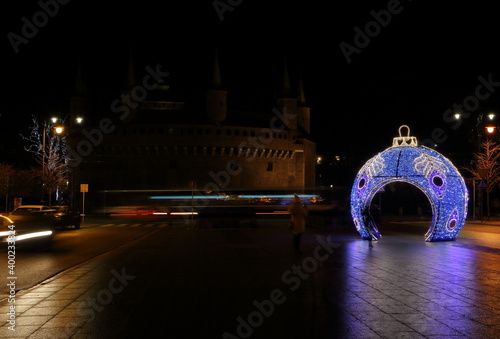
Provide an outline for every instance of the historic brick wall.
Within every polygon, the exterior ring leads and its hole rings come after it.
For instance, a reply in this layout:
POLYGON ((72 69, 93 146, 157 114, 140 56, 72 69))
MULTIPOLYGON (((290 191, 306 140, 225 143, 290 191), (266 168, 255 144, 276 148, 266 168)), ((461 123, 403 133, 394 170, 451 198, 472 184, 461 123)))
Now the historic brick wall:
POLYGON ((87 179, 95 182, 97 186, 109 189, 159 189, 188 187, 189 183, 194 180, 200 189, 210 183, 216 183, 220 189, 288 187, 304 185, 304 145, 295 143, 297 137, 294 133, 281 130, 235 127, 218 127, 202 125, 184 125, 174 126, 140 125, 121 128, 107 136, 106 140, 91 154, 84 165, 83 171, 87 174, 87 179), (98 176, 93 175, 98 172, 98 176))

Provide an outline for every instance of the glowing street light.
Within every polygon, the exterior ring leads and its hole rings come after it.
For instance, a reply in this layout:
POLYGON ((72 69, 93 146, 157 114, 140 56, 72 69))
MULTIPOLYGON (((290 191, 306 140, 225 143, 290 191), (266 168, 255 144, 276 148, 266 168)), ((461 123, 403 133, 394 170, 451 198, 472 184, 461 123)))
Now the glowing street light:
MULTIPOLYGON (((41 202, 43 205, 44 201, 45 177, 45 170, 46 164, 45 166, 46 158, 46 140, 47 128, 45 124, 43 125, 42 140, 42 197, 41 202)), ((53 131, 57 134, 61 134, 64 130, 65 129, 61 126, 55 126, 53 127, 53 131)), ((58 118, 54 117, 50 119, 53 123, 57 122, 58 118)))
POLYGON ((495 127, 493 126, 487 126, 486 129, 487 132, 491 134, 495 131, 495 127))
MULTIPOLYGON (((51 117, 50 119, 53 124, 60 123, 60 125, 56 126, 56 128, 59 126, 63 128, 64 124, 65 124, 66 120, 70 114, 69 113, 63 118, 62 118, 55 116, 51 117)), ((81 124, 83 121, 83 117, 79 116, 78 115, 75 119, 75 121, 77 124, 81 124)), ((71 126, 71 121, 70 124, 71 126)))
MULTIPOLYGON (((67 114, 63 119, 58 116, 52 116, 50 119, 51 124, 49 125, 44 124, 43 128, 42 149, 42 204, 44 201, 44 196, 46 168, 47 155, 46 152, 46 136, 51 134, 50 131, 54 134, 60 135, 65 132, 65 124, 64 126, 66 120, 70 114, 67 114)), ((83 118, 79 116, 75 120, 77 124, 82 124, 83 118)))

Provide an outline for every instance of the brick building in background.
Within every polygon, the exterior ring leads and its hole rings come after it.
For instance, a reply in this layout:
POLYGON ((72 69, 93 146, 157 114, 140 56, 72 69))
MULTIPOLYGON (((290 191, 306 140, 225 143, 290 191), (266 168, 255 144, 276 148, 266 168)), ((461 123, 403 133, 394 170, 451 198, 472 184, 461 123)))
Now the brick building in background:
MULTIPOLYGON (((233 109, 227 105, 227 96, 231 95, 222 86, 217 57, 215 59, 211 87, 207 88, 205 110, 192 110, 187 108, 184 102, 176 101, 166 83, 161 81, 156 88, 147 92, 146 98, 122 109, 123 119, 118 122, 99 123, 107 127, 102 138, 88 126, 74 132, 70 140, 79 164, 73 171, 73 191, 82 183, 89 184, 89 208, 98 208, 102 205, 114 203, 103 201, 106 191, 129 190, 191 190, 194 186, 197 191, 208 193, 253 190, 260 191, 283 190, 301 192, 315 187, 315 160, 316 144, 310 140, 310 108, 306 106, 301 81, 298 85, 297 96, 293 96, 286 69, 280 91, 273 106, 263 112, 250 112, 233 109)), ((132 93, 143 80, 137 82, 132 60, 128 68, 127 88, 122 91, 122 97, 136 98, 138 93, 132 93)), ((86 115, 85 92, 82 88, 71 100, 71 115, 86 115)), ((139 201, 127 201, 135 204, 139 201)))

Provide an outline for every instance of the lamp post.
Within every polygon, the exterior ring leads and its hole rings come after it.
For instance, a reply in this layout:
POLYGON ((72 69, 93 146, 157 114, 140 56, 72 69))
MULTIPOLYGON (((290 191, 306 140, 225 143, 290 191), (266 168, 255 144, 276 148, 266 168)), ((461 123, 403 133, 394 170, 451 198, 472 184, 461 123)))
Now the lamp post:
POLYGON ((478 135, 478 149, 480 150, 481 148, 482 138, 484 134, 483 131, 486 131, 486 134, 490 134, 490 135, 494 133, 496 128, 495 123, 496 114, 492 112, 489 112, 491 113, 479 115, 476 127, 478 135))
MULTIPOLYGON (((68 138, 66 145, 67 146, 72 144, 72 139, 74 136, 74 128, 78 125, 83 124, 83 119, 81 116, 77 116, 73 119, 74 118, 70 118, 67 123, 66 121, 71 114, 72 113, 68 113, 62 118, 51 118, 54 124, 55 132, 59 134, 65 134, 68 138)), ((70 178, 68 178, 67 186, 69 187, 69 193, 71 205, 73 206, 74 200, 74 169, 70 171, 70 178)), ((67 158, 65 160, 66 164, 71 160, 67 158)))
MULTIPOLYGON (((45 123, 43 124, 42 141, 42 188, 41 203, 44 204, 46 181, 46 166, 47 156, 46 151, 47 145, 46 141, 47 137, 47 133, 51 131, 56 134, 60 134, 64 131, 60 127, 51 125, 57 120, 55 118, 51 118, 51 124, 47 130, 47 124, 45 123)), ((52 150, 52 143, 53 141, 51 137, 49 147, 51 148, 49 151, 49 157, 51 156, 52 150)))
POLYGON ((43 126, 42 145, 42 184, 41 201, 42 206, 44 204, 44 200, 45 180, 45 144, 46 126, 44 122, 43 126))
MULTIPOLYGON (((475 115, 476 121, 473 129, 474 133, 474 139, 476 139, 474 147, 476 151, 479 151, 481 147, 481 142, 485 131, 489 134, 493 134, 497 126, 495 126, 496 115, 494 112, 490 112, 486 114, 479 114, 475 115)), ((463 118, 459 112, 454 114, 455 119, 459 120, 463 118)), ((463 117, 467 119, 467 116, 463 117)))
MULTIPOLYGON (((488 185, 491 183, 488 182, 489 178, 487 177, 488 169, 483 167, 488 167, 491 165, 481 164, 482 168, 476 165, 474 177, 472 180, 472 201, 473 207, 472 211, 474 220, 477 213, 482 222, 484 212, 483 211, 483 194, 486 189, 487 195, 487 199, 488 215, 489 213, 489 194, 488 185)), ((479 154, 483 153, 483 145, 484 141, 483 138, 490 139, 500 130, 495 121, 496 119, 496 115, 493 111, 488 113, 475 115, 476 120, 475 122, 473 140, 473 148, 475 153, 479 154)), ((455 112, 454 117, 457 119, 461 119, 461 115, 455 112)), ((484 146, 488 148, 490 146, 484 146)))
MULTIPOLYGON (((65 132, 68 136, 70 134, 65 131, 67 130, 65 127, 66 120, 70 114, 68 114, 63 118, 55 117, 51 117, 49 125, 46 123, 43 124, 42 149, 42 196, 41 200, 42 204, 44 203, 46 184, 47 175, 46 162, 48 157, 54 156, 52 147, 54 147, 53 143, 54 141, 53 137, 56 135, 61 135, 65 132), (49 146, 49 153, 47 156, 47 146, 49 146), (47 137, 49 137, 49 145, 47 145, 47 137)), ((75 120, 77 124, 80 124, 84 119, 78 116, 75 120)), ((64 146, 64 143, 58 145, 55 147, 60 147, 64 146)), ((63 158, 63 163, 67 163, 66 158, 63 158)), ((71 121, 70 123, 69 130, 71 130, 71 121)), ((69 194, 72 195, 71 189, 69 194)), ((59 186, 56 187, 59 189, 59 186)))
POLYGON ((489 113, 487 116, 487 122, 485 128, 488 134, 492 134, 494 133, 497 126, 495 126, 495 122, 494 122, 496 117, 495 113, 489 113))

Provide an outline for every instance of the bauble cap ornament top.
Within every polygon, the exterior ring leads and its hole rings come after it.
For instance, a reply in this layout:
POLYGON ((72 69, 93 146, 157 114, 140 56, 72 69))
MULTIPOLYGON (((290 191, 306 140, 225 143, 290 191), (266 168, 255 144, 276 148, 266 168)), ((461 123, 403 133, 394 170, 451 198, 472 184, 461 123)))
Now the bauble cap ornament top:
POLYGON ((410 129, 407 125, 403 125, 399 127, 399 137, 397 137, 393 138, 393 147, 402 146, 418 146, 417 138, 413 136, 410 136, 410 129), (402 136, 402 128, 406 128, 407 130, 407 136, 402 136))

